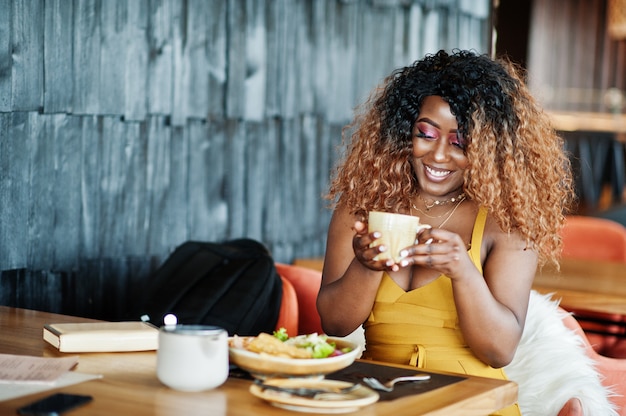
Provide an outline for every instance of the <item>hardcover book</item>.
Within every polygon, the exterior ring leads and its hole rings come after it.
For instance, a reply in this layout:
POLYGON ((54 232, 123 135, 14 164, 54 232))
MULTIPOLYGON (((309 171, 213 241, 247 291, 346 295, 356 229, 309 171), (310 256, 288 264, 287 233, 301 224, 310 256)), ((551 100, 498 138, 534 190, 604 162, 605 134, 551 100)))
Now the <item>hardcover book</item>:
POLYGON ((156 350, 158 346, 158 328, 149 323, 137 321, 129 321, 125 322, 109 322, 45 324, 43 330, 43 339, 62 352, 123 352, 156 350))

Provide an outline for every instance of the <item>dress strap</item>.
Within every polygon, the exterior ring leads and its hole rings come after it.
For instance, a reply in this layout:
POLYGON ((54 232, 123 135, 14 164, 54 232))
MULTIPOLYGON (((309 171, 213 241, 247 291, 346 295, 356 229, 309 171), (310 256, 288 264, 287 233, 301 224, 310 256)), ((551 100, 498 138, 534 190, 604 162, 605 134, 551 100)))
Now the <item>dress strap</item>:
POLYGON ((482 242, 488 211, 486 208, 481 206, 476 217, 475 222, 472 233, 471 242, 470 241, 471 246, 469 252, 468 252, 473 261, 480 273, 483 273, 480 255, 481 251, 482 242))

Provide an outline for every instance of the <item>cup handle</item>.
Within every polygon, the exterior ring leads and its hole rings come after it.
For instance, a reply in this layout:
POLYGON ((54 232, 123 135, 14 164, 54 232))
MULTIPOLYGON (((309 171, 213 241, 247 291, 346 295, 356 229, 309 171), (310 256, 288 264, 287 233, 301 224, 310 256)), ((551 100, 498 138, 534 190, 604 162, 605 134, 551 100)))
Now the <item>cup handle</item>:
MULTIPOLYGON (((419 242, 418 236, 417 236, 421 231, 434 228, 431 225, 427 224, 420 224, 416 227, 416 231, 415 244, 418 244, 419 242)), ((431 241, 432 243, 432 239, 429 239, 426 243, 426 244, 430 244, 431 241)))

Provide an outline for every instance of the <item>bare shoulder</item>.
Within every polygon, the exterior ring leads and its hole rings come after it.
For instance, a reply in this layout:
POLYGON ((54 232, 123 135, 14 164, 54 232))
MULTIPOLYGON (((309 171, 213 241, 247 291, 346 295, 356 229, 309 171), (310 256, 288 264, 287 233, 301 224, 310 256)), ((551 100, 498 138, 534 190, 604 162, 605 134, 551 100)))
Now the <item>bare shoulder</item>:
POLYGON ((505 232, 491 215, 487 216, 483 238, 483 250, 490 251, 496 248, 502 248, 510 250, 524 250, 530 248, 520 234, 514 231, 510 232, 505 232))
POLYGON ((338 205, 333 212, 330 223, 329 228, 330 237, 336 236, 338 234, 347 234, 354 235, 353 227, 355 222, 360 219, 350 213, 348 209, 343 205, 338 205))
POLYGON ((488 216, 483 237, 481 252, 481 257, 484 265, 487 261, 501 263, 503 262, 509 265, 520 263, 524 263, 530 266, 535 265, 538 257, 536 252, 533 247, 531 242, 527 242, 519 233, 514 231, 510 232, 504 232, 492 216, 488 216))
POLYGON ((525 305, 536 271, 538 257, 536 251, 516 232, 508 233, 502 230, 493 218, 488 217, 486 224, 481 255, 483 266, 483 275, 494 296, 501 302, 507 305, 520 316, 525 312, 525 305))

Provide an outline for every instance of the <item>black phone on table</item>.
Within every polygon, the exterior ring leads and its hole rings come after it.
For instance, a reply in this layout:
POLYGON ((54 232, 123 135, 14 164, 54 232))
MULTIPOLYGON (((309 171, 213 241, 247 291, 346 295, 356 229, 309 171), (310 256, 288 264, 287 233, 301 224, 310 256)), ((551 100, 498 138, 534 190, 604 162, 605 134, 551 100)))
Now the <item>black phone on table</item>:
POLYGON ((36 401, 18 409, 18 414, 26 416, 57 416, 65 412, 85 404, 93 400, 92 396, 61 393, 57 393, 36 401))

